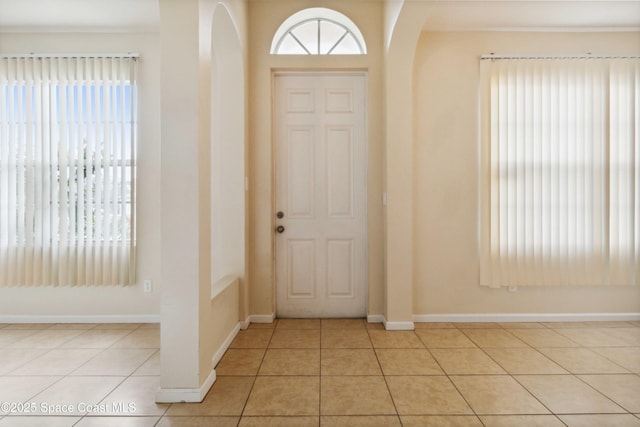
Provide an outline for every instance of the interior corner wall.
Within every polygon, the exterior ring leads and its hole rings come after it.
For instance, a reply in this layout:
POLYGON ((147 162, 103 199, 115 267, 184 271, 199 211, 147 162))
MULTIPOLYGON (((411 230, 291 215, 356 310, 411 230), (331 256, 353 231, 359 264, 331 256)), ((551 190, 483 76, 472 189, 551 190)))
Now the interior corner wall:
POLYGON ((139 75, 139 108, 137 194, 137 276, 135 285, 124 287, 116 286, 0 287, 0 315, 23 320, 55 321, 55 319, 86 321, 102 316, 115 321, 150 321, 159 319, 160 293, 159 285, 160 281, 160 190, 158 184, 160 177, 160 103, 159 99, 160 87, 158 33, 51 33, 1 33, 0 54, 21 54, 33 52, 45 54, 122 53, 134 52, 140 54, 139 75), (142 285, 145 279, 151 279, 154 286, 153 293, 144 293, 142 285))
POLYGON ((492 289, 479 286, 478 219, 479 176, 478 105, 479 58, 481 54, 582 54, 588 52, 596 54, 640 54, 640 32, 594 33, 454 32, 426 32, 421 35, 416 52, 414 75, 414 117, 415 129, 414 152, 414 205, 415 231, 413 315, 431 314, 524 313, 640 313, 640 286, 630 287, 603 286, 599 287, 521 287, 513 294, 504 289, 492 289))

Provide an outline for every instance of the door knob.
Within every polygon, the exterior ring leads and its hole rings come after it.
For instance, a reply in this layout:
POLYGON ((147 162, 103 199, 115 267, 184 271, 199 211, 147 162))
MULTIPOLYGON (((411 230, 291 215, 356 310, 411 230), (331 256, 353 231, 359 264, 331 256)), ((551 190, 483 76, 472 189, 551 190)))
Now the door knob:
POLYGON ((276 215, 278 219, 282 219, 284 216, 284 212, 280 211, 278 211, 276 215))
POLYGON ((280 225, 276 227, 276 231, 279 233, 283 233, 285 231, 285 227, 281 225, 280 225))

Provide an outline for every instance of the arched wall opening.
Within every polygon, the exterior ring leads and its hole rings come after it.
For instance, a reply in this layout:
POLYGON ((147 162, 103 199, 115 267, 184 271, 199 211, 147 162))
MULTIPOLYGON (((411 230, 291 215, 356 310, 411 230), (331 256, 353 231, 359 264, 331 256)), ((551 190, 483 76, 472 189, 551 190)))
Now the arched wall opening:
POLYGON ((211 46, 211 113, 210 124, 211 206, 211 278, 214 291, 217 283, 232 278, 242 278, 245 273, 245 177, 244 78, 242 49, 238 33, 226 6, 218 5, 213 14, 211 46))

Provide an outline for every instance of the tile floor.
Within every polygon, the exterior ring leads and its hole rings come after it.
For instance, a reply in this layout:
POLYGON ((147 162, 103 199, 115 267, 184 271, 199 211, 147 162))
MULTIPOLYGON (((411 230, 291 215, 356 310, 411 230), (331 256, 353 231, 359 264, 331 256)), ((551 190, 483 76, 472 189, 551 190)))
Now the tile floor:
POLYGON ((616 426, 640 426, 640 322, 568 323, 462 323, 416 324, 416 331, 385 331, 380 324, 368 324, 362 320, 281 319, 270 325, 255 324, 238 335, 216 369, 218 378, 202 404, 155 404, 153 398, 159 383, 159 330, 157 325, 122 324, 0 324, 0 402, 15 402, 20 414, 0 410, 0 426, 442 426, 616 426))

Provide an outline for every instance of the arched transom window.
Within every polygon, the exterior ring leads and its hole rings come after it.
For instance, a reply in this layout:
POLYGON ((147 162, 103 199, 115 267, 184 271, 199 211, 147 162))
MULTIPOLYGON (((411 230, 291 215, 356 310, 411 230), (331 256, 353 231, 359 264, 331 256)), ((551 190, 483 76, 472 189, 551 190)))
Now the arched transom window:
POLYGON ((366 54, 366 45, 363 37, 359 29, 348 17, 334 10, 323 8, 310 8, 298 12, 286 19, 277 30, 273 39, 271 49, 271 54, 314 55, 358 54, 366 54))

